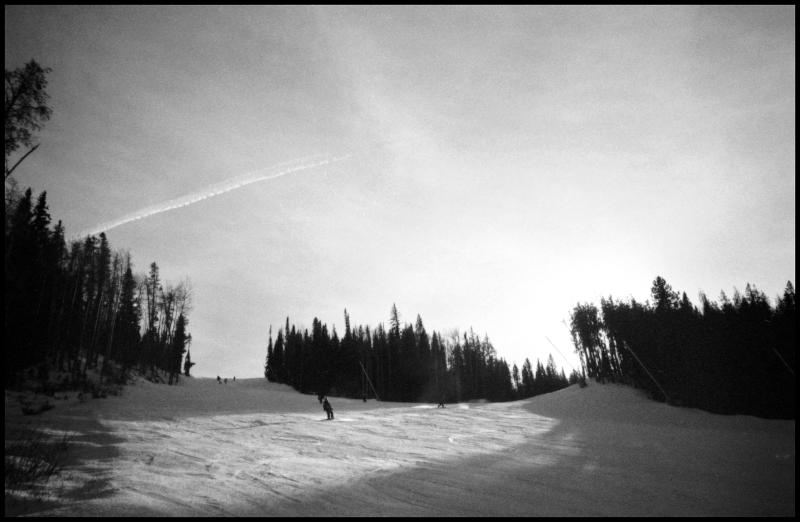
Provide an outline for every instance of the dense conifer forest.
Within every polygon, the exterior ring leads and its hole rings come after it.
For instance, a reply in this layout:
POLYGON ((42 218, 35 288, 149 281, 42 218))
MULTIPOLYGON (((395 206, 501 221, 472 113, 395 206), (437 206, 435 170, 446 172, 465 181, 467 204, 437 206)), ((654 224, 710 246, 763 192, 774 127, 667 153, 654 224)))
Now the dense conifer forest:
POLYGON ((31 60, 22 67, 5 71, 4 266, 4 385, 15 388, 33 377, 44 391, 53 392, 52 371, 58 372, 57 383, 65 386, 88 385, 87 373, 94 369, 105 379, 123 383, 130 370, 137 369, 152 379, 178 382, 184 352, 188 356, 182 367, 187 376, 192 365, 187 350, 192 339, 188 331, 188 314, 191 308, 191 293, 188 279, 175 286, 161 281, 157 264, 152 262, 147 275, 134 275, 131 255, 125 252, 113 252, 104 233, 67 242, 61 220, 52 226, 46 192, 41 192, 34 202, 31 188, 21 193, 13 173, 40 145, 33 140, 53 112, 48 103, 47 76, 52 70, 31 60))
POLYGON ((545 365, 538 361, 535 370, 527 358, 521 372, 515 364, 511 370, 505 360, 498 356, 487 335, 480 339, 472 330, 459 334, 456 330, 445 336, 435 331, 428 333, 419 314, 414 324, 402 323, 395 305, 391 309, 388 328, 381 323, 375 327, 351 325, 349 314, 344 310, 345 331, 341 337, 314 317, 310 331, 291 325, 288 317, 283 328, 279 329, 274 340, 270 331, 264 377, 273 382, 285 383, 302 392, 406 402, 450 402, 475 400, 508 401, 554 391, 577 381, 579 375, 573 374, 570 379, 557 370, 551 355, 545 365))
POLYGON ((4 375, 6 387, 19 386, 25 378, 33 378, 48 386, 50 372, 57 371, 64 386, 86 382, 87 371, 96 370, 106 379, 122 383, 130 370, 137 369, 155 380, 164 380, 171 384, 177 381, 192 336, 188 332, 188 314, 192 305, 188 279, 175 286, 162 282, 157 264, 152 262, 147 275, 134 275, 130 253, 113 252, 104 233, 67 244, 61 220, 52 227, 45 191, 34 202, 29 188, 23 195, 6 192, 5 246, 4 375))
POLYGON ((591 303, 577 304, 571 314, 571 332, 586 375, 598 380, 627 383, 647 391, 656 399, 677 405, 701 408, 708 411, 727 414, 744 414, 778 418, 795 418, 796 309, 794 286, 788 281, 783 295, 776 297, 774 307, 765 294, 748 283, 743 294, 735 290, 731 299, 722 291, 719 302, 710 301, 705 294, 700 293, 700 307, 694 306, 683 292, 679 294, 659 275, 651 287, 652 302, 622 301, 611 298, 601 299, 600 308, 591 303))

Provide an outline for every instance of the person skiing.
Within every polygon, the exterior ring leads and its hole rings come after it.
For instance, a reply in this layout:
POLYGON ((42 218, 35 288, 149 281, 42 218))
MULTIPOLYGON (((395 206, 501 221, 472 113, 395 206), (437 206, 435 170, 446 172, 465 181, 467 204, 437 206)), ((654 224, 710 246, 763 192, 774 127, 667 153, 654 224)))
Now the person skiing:
POLYGON ((333 420, 334 418, 333 410, 326 396, 323 400, 323 408, 327 415, 327 420, 333 420))
POLYGON ((444 397, 442 397, 438 405, 437 404, 437 409, 440 408, 445 408, 444 401, 444 397))

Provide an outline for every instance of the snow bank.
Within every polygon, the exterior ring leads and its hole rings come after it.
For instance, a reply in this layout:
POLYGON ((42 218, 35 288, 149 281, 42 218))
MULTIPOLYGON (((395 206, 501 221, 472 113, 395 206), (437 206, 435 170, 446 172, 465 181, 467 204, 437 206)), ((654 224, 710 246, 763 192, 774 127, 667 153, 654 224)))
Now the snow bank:
MULTIPOLYGON (((57 407, 36 417, 54 434, 70 432, 73 436, 67 469, 54 483, 53 495, 44 502, 29 502, 19 509, 35 515, 114 516, 128 515, 247 516, 395 515, 399 516, 490 515, 501 516, 794 515, 794 423, 741 416, 727 417, 651 402, 634 389, 615 385, 576 387, 514 403, 449 405, 445 410, 423 405, 330 398, 337 419, 328 422, 316 398, 258 378, 218 384, 215 379, 186 379, 172 387, 143 382, 127 387, 122 396, 57 407)), ((6 405, 6 425, 27 420, 6 405)))

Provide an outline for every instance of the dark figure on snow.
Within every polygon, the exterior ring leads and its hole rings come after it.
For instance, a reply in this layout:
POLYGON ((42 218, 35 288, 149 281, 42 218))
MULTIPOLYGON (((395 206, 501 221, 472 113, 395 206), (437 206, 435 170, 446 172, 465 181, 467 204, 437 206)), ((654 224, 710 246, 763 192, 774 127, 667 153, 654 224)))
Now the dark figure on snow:
POLYGON ((442 398, 437 406, 437 408, 445 408, 444 399, 445 398, 442 398))
POLYGON ((365 402, 366 404, 367 400, 366 395, 363 395, 363 402, 365 402))
POLYGON ((319 403, 322 404, 324 398, 324 394, 320 392, 317 396, 319 403))
POLYGON ((221 378, 222 377, 218 376, 217 377, 218 384, 219 382, 221 385, 222 381, 221 378))
POLYGON ((327 398, 323 398, 323 408, 327 415, 327 419, 329 420, 333 420, 334 418, 333 410, 327 398))

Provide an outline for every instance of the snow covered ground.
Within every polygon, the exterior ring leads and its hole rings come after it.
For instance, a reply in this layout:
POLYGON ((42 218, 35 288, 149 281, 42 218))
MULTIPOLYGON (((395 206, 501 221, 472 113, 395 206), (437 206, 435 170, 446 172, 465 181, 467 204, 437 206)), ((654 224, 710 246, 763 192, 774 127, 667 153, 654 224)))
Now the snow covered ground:
POLYGON ((333 516, 356 515, 437 516, 660 516, 795 515, 795 421, 767 420, 744 416, 723 416, 651 402, 635 390, 617 385, 576 386, 527 400, 501 404, 465 403, 438 409, 433 405, 369 402, 331 397, 336 419, 328 422, 315 396, 305 395, 259 378, 219 384, 214 379, 183 379, 177 387, 142 382, 126 387, 123 396, 61 404, 37 416, 23 416, 6 396, 6 426, 30 422, 46 427, 54 436, 68 431, 72 438, 65 471, 51 482, 51 493, 46 499, 14 505, 23 513, 44 516, 333 516))

